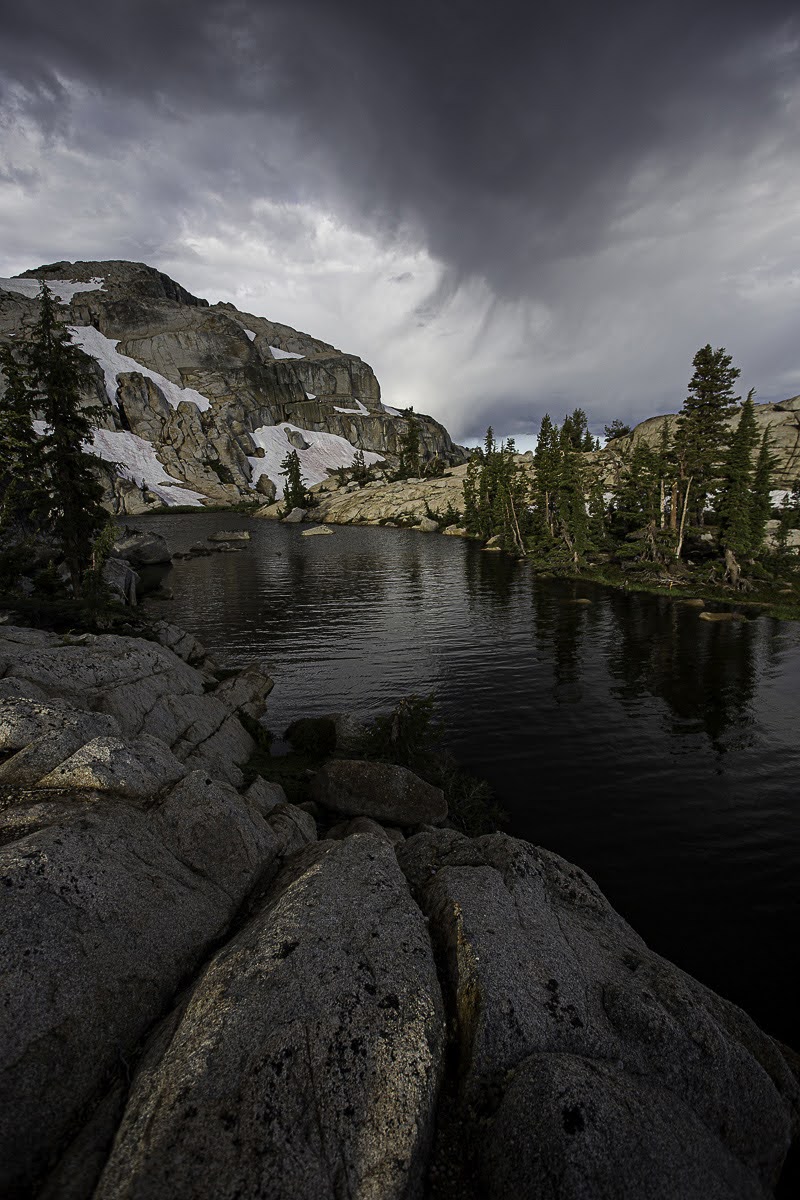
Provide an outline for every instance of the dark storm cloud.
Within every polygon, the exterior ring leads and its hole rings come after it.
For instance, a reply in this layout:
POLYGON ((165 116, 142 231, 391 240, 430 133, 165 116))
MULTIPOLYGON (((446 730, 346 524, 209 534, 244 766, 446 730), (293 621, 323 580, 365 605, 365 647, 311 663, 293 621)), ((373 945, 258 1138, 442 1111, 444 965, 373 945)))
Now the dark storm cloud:
POLYGON ((361 0, 180 4, 150 0, 87 0, 72 7, 55 0, 5 7, 0 62, 7 106, 20 104, 41 127, 58 137, 69 120, 68 88, 77 83, 98 93, 92 126, 71 131, 86 146, 109 137, 135 139, 146 114, 177 122, 203 113, 236 115, 250 150, 247 163, 234 163, 242 144, 209 133, 206 147, 194 145, 195 169, 219 174, 218 187, 313 199, 387 235, 406 229, 460 277, 484 275, 499 294, 512 296, 548 281, 553 264, 607 242, 610 228, 632 202, 630 188, 641 170, 668 181, 704 154, 724 170, 768 137, 797 135, 784 127, 786 90, 800 74, 796 0, 645 3, 633 0, 601 5, 592 0, 532 5, 501 0, 493 5, 414 0, 388 5, 361 0), (131 104, 127 119, 104 117, 104 95, 131 104), (273 140, 275 123, 283 122, 283 138, 273 140), (287 158, 287 128, 292 130, 292 152, 287 158))

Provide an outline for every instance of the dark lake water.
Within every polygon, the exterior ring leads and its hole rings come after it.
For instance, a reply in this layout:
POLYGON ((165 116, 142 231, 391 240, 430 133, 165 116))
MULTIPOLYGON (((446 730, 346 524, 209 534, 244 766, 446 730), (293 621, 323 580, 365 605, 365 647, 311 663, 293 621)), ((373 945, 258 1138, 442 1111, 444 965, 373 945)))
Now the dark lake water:
POLYGON ((278 733, 296 716, 348 709, 370 717, 406 695, 435 691, 450 746, 466 767, 489 780, 510 816, 509 831, 555 851, 587 869, 625 918, 660 952, 748 1010, 766 1030, 796 1045, 800 1038, 788 966, 795 956, 800 913, 800 624, 759 617, 744 624, 710 624, 681 603, 578 583, 537 579, 526 566, 458 540, 401 530, 337 528, 333 536, 303 538, 301 528, 218 513, 141 518, 140 527, 160 531, 177 551, 222 528, 248 528, 253 538, 243 552, 177 562, 169 577, 175 601, 158 604, 158 611, 196 634, 227 666, 265 657, 276 682, 266 723, 278 733))

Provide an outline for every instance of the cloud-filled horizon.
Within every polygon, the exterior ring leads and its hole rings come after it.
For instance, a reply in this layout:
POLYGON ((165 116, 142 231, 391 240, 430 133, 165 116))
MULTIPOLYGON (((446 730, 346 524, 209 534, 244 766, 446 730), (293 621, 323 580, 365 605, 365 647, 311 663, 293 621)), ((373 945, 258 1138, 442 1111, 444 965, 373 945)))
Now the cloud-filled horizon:
POLYGON ((570 6, 502 0, 491 7, 417 0, 379 6, 360 0, 239 0, 85 1, 71 10, 48 0, 5 11, 0 63, 0 221, 4 230, 0 276, 57 260, 128 258, 156 265, 196 293, 293 325, 363 357, 375 367, 388 403, 432 413, 460 440, 477 438, 490 422, 501 435, 532 435, 546 410, 556 419, 578 404, 587 410, 595 434, 614 417, 634 421, 681 406, 697 347, 724 345, 762 402, 800 393, 800 20, 794 0, 677 0, 669 5, 577 0, 570 6))

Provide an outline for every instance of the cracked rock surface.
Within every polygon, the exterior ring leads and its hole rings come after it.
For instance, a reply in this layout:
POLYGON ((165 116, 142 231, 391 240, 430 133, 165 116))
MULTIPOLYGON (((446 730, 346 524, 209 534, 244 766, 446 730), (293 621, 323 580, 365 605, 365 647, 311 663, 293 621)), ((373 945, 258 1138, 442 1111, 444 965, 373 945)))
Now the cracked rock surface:
POLYGON ((166 1045, 159 1044, 137 1073, 111 1156, 95 1193, 98 1200, 127 1197, 262 1196, 300 1200, 353 1196, 382 1200, 421 1195, 444 1051, 443 1005, 424 919, 410 896, 390 845, 362 834, 337 843, 320 843, 299 854, 278 878, 261 912, 215 956, 195 986, 166 1045))
POLYGON ((462 1149, 480 1182, 476 1195, 573 1198, 666 1197, 754 1197, 770 1194, 798 1123, 799 1085, 780 1049, 745 1014, 648 949, 584 872, 556 855, 500 833, 469 839, 451 831, 421 833, 397 847, 399 860, 426 915, 443 964, 458 1058, 458 1098, 465 1141, 462 1149))
POLYGON ((0 626, 0 1194, 13 1200, 176 1200, 203 1195, 241 1200, 484 1200, 759 1200, 771 1196, 799 1122, 797 1059, 736 1008, 647 948, 584 872, 552 853, 500 833, 471 839, 445 826, 414 833, 423 803, 443 822, 442 794, 386 765, 333 759, 320 775, 341 785, 346 819, 336 822, 337 789, 320 788, 317 804, 295 807, 278 785, 259 778, 245 787, 241 768, 252 744, 236 713, 260 713, 272 682, 260 663, 217 685, 199 642, 165 624, 154 641, 106 636, 71 637, 0 626))

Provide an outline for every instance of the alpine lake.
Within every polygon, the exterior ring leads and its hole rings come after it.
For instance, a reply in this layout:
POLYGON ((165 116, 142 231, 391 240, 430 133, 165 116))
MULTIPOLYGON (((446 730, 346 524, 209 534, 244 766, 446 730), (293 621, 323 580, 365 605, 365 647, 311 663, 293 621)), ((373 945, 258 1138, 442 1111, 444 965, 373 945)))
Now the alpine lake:
POLYGON ((535 575, 527 565, 463 540, 399 529, 333 527, 333 536, 302 537, 307 526, 281 524, 220 512, 147 516, 131 523, 164 536, 174 552, 184 552, 216 531, 245 528, 252 535, 241 551, 177 560, 165 579, 173 599, 147 601, 149 615, 173 621, 196 635, 225 667, 263 658, 276 682, 264 723, 277 735, 295 718, 344 711, 370 719, 408 696, 434 693, 447 744, 464 768, 488 781, 509 818, 504 831, 546 847, 583 867, 650 946, 746 1010, 765 1030, 792 1045, 800 1038, 789 967, 800 932, 800 623, 762 615, 731 623, 700 621, 698 609, 674 599, 535 575))

